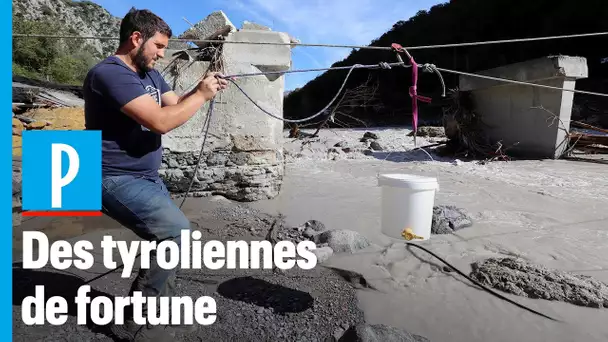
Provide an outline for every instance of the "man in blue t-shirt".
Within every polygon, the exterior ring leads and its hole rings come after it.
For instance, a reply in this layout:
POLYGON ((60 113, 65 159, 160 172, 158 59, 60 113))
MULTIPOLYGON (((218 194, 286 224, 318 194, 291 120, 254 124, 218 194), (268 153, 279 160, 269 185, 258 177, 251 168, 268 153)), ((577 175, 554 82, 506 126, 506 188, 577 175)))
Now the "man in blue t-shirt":
MULTIPOLYGON (((163 57, 172 31, 163 20, 148 10, 131 9, 121 22, 119 47, 115 54, 102 61, 90 70, 83 85, 85 104, 85 125, 87 130, 100 130, 102 135, 102 205, 105 213, 143 238, 152 241, 171 239, 178 243, 181 230, 190 230, 190 221, 174 203, 158 173, 162 158, 161 136, 185 123, 208 101, 227 86, 227 82, 213 73, 207 76, 189 93, 179 96, 171 90, 161 75, 154 67, 156 60, 163 57)), ((141 269, 131 288, 130 295, 135 291, 141 291, 143 297, 173 296, 175 270, 163 270, 156 262, 156 256, 153 252, 150 259, 150 269, 141 269)), ((134 341, 170 341, 171 336, 165 327, 139 326, 135 323, 131 314, 127 313, 125 325, 112 325, 112 331, 118 338, 134 341)), ((143 317, 148 317, 144 310, 143 317)))

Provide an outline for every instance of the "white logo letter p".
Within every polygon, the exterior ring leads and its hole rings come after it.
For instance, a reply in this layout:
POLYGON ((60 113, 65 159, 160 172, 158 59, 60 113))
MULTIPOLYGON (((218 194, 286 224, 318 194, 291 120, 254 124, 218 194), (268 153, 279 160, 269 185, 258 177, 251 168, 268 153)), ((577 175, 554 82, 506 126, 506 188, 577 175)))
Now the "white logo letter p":
POLYGON ((52 208, 61 208, 62 200, 62 188, 72 182, 78 173, 79 167, 79 157, 77 151, 71 146, 64 144, 52 144, 51 169, 51 186, 52 208), (62 177, 62 152, 66 152, 69 159, 69 167, 65 177, 62 177))

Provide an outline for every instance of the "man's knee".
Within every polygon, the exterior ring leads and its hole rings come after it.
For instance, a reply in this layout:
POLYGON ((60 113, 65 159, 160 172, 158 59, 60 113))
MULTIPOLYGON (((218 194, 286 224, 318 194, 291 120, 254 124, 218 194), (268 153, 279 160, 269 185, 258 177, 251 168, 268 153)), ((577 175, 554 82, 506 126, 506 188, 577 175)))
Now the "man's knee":
POLYGON ((170 239, 174 239, 178 242, 183 230, 190 230, 191 223, 182 211, 170 200, 169 200, 162 204, 157 206, 152 214, 148 215, 144 221, 147 229, 159 240, 170 239))
POLYGON ((162 240, 174 238, 178 238, 183 230, 189 230, 191 225, 189 220, 165 192, 160 184, 149 180, 137 178, 123 178, 118 186, 104 186, 104 207, 109 214, 139 235, 150 240, 162 240))
POLYGON ((179 209, 168 219, 172 222, 166 226, 170 227, 170 235, 175 238, 176 241, 179 245, 180 241, 179 238, 183 232, 189 234, 191 230, 191 223, 187 217, 179 209))

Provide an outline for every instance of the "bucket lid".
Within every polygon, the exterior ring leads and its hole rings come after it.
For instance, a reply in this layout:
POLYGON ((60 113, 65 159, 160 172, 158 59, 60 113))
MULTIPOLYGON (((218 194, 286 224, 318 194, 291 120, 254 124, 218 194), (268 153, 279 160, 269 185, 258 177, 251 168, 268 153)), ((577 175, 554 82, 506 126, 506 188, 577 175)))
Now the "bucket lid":
POLYGON ((438 189, 439 185, 437 179, 433 177, 427 177, 409 174, 383 174, 378 176, 378 185, 381 186, 397 187, 406 188, 417 190, 425 190, 438 189))

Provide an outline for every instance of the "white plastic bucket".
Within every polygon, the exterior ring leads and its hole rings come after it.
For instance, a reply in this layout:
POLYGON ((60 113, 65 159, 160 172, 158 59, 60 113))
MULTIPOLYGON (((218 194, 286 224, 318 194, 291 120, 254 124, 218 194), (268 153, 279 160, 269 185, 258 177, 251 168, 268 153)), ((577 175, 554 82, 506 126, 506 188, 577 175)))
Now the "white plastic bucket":
POLYGON ((431 235, 431 229, 435 194, 439 189, 439 185, 436 178, 405 174, 383 174, 378 177, 378 185, 382 187, 381 192, 381 231, 386 235, 392 238, 404 240, 402 233, 406 228, 410 228, 414 234, 422 238, 421 240, 428 240, 431 235))

